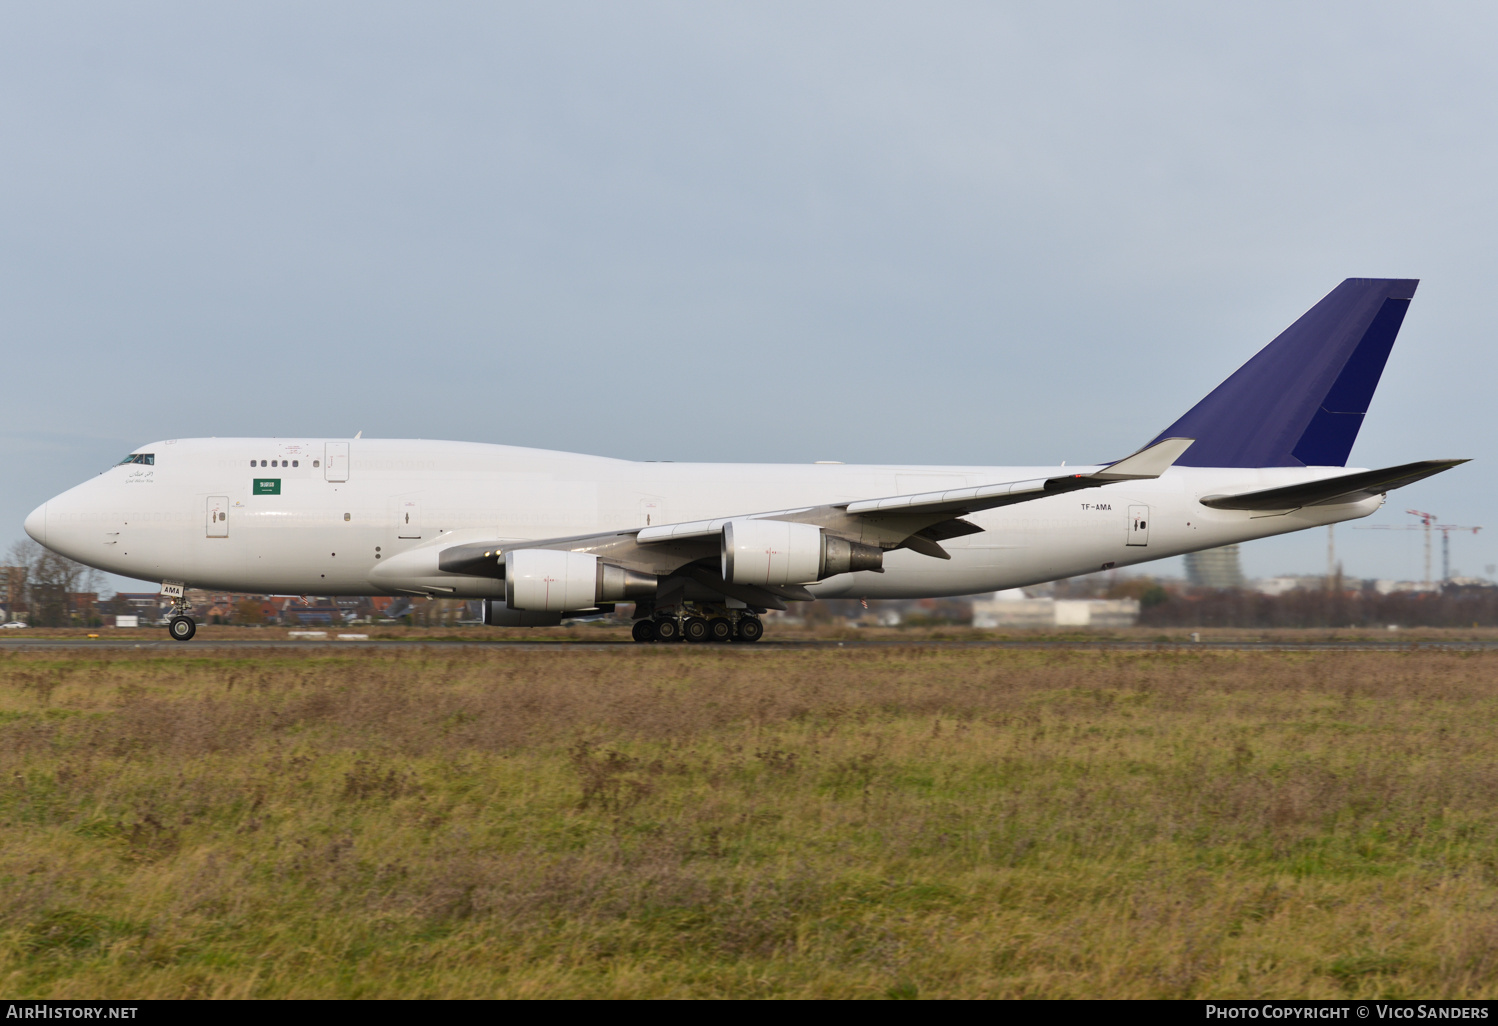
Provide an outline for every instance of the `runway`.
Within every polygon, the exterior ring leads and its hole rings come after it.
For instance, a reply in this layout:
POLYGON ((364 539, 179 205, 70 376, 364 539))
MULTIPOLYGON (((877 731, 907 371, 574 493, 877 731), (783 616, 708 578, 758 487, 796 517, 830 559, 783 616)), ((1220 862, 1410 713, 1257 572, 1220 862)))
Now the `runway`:
POLYGON ((164 637, 158 640, 66 638, 5 638, 0 638, 0 653, 11 651, 106 649, 150 649, 191 655, 206 650, 305 649, 486 648, 522 651, 662 650, 675 647, 684 650, 745 652, 796 649, 891 649, 904 648, 1107 651, 1184 651, 1343 652, 1368 651, 1398 652, 1431 651, 1475 652, 1498 649, 1498 640, 1357 640, 1341 641, 1223 640, 1181 641, 1010 639, 955 640, 951 639, 885 639, 863 640, 803 639, 775 640, 769 637, 752 645, 727 645, 678 643, 641 645, 631 641, 597 640, 536 641, 411 639, 349 640, 327 639, 205 640, 179 643, 164 637))

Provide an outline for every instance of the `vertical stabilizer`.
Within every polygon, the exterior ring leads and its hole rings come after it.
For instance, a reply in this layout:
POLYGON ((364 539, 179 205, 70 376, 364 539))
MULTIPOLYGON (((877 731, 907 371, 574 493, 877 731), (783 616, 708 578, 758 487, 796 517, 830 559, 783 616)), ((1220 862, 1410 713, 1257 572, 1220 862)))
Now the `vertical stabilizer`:
POLYGON ((1419 280, 1350 278, 1341 284, 1154 440, 1176 437, 1197 439, 1177 465, 1212 467, 1345 466, 1352 447, 1419 280))

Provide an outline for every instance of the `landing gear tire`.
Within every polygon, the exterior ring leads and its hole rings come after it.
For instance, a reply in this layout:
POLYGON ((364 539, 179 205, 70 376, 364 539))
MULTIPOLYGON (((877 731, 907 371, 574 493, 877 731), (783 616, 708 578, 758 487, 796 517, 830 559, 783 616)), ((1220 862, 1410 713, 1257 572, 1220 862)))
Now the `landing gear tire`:
POLYGON ((728 642, 732 640, 734 632, 732 623, 726 617, 714 617, 707 622, 709 637, 712 642, 719 643, 728 642))
POLYGON ((634 622, 632 629, 632 636, 634 641, 640 643, 649 643, 657 640, 657 633, 655 623, 648 619, 641 619, 634 622))
POLYGON ((168 629, 173 640, 184 642, 193 639, 196 629, 196 623, 188 616, 177 616, 170 619, 168 629))
POLYGON ((680 640, 680 627, 676 620, 667 618, 654 621, 654 628, 656 640, 663 642, 670 642, 680 640))
POLYGON ((706 642, 711 638, 708 621, 699 617, 689 617, 683 625, 683 633, 687 641, 695 643, 706 642))
POLYGON ((764 628, 762 623, 757 617, 746 617, 739 620, 735 633, 735 641, 746 643, 757 642, 763 636, 764 628))

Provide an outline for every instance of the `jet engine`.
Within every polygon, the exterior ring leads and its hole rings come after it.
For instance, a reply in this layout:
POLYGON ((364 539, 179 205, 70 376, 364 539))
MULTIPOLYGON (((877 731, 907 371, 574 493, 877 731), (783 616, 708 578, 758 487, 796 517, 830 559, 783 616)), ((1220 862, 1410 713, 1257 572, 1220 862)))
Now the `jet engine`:
POLYGON ((883 550, 833 535, 814 525, 772 520, 732 520, 723 526, 721 555, 723 579, 737 584, 768 585, 806 584, 842 573, 882 569, 883 550))
POLYGON ((506 601, 490 599, 482 601, 483 611, 483 621, 486 626, 526 627, 559 626, 562 616, 560 612, 534 612, 510 608, 506 601))
POLYGON ((655 594, 657 582, 656 576, 602 562, 596 555, 549 549, 520 549, 505 553, 505 604, 509 609, 536 612, 582 611, 596 607, 599 603, 648 597, 655 594))

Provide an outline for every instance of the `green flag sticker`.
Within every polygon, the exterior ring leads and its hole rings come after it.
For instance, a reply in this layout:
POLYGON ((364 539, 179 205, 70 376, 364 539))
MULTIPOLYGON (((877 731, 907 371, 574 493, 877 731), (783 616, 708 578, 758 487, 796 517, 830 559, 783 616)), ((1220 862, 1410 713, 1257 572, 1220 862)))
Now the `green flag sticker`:
POLYGON ((253 479, 253 495, 281 495, 281 479, 253 479))

